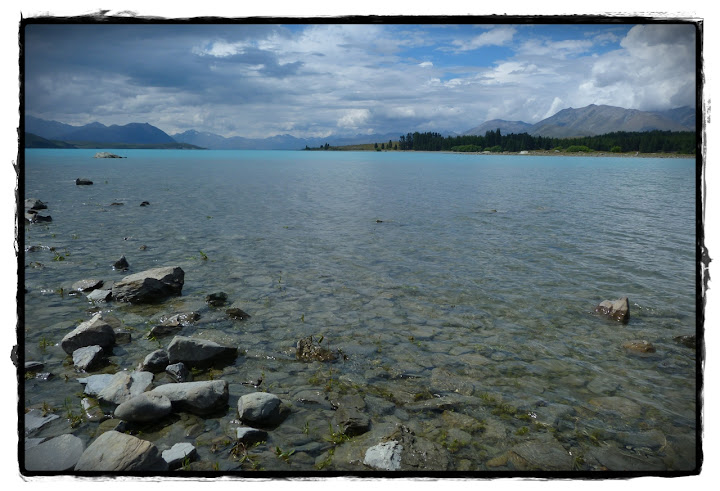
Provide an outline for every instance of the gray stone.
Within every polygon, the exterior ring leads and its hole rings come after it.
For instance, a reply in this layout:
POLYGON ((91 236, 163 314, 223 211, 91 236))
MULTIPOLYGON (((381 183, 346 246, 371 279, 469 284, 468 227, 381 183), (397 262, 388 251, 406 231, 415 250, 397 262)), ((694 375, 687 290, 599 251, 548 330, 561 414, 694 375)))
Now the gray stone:
POLYGON ((238 427, 236 431, 236 437, 238 441, 244 444, 250 444, 262 441, 266 441, 268 435, 266 431, 249 427, 238 427))
POLYGON ((241 309, 236 307, 232 307, 228 309, 227 308, 226 313, 229 318, 235 320, 246 320, 252 317, 241 309))
POLYGON ((337 409, 335 416, 335 421, 336 425, 344 435, 351 437, 366 433, 370 428, 370 418, 355 408, 341 407, 337 409))
POLYGON ((100 407, 99 403, 95 398, 86 397, 81 400, 81 407, 86 419, 90 422, 101 422, 109 418, 104 413, 100 407))
POLYGON ((551 439, 552 440, 534 441, 528 442, 512 447, 510 451, 510 460, 517 469, 522 470, 565 471, 571 471, 573 468, 573 458, 568 451, 563 448, 557 440, 551 439))
POLYGON ((113 298, 119 301, 134 303, 153 303, 161 301, 171 296, 176 296, 180 295, 184 284, 184 271, 179 267, 165 267, 157 268, 141 272, 131 275, 125 277, 114 285, 112 291, 113 298))
POLYGON ((176 382, 182 383, 185 382, 189 382, 193 380, 192 374, 182 362, 179 362, 174 364, 169 365, 165 368, 165 372, 176 382))
POLYGON ((128 269, 129 269, 130 266, 124 254, 121 258, 113 263, 113 269, 118 270, 124 271, 128 269))
POLYGON ((239 398, 237 406, 239 416, 242 421, 261 425, 272 425, 277 423, 283 418, 282 402, 276 395, 264 392, 257 392, 248 394, 239 398))
POLYGON ((618 396, 610 396, 606 397, 598 397, 590 399, 589 403, 595 409, 603 412, 614 413, 624 417, 636 417, 641 414, 642 408, 640 405, 626 398, 618 396))
POLYGON ((47 205, 43 202, 37 199, 33 198, 29 198, 25 199, 24 204, 25 209, 34 210, 47 209, 47 205))
POLYGON ((228 296, 225 292, 218 292, 207 295, 205 298, 206 303, 214 307, 222 306, 226 304, 228 296))
POLYGON ((223 380, 213 380, 211 381, 203 381, 179 383, 172 383, 159 386, 153 389, 151 393, 163 395, 167 397, 171 402, 174 410, 188 412, 199 415, 203 415, 210 414, 227 407, 229 398, 228 383, 223 380))
POLYGON ((86 292, 98 289, 103 286, 103 280, 97 279, 86 279, 75 282, 70 288, 75 291, 86 292))
POLYGON ((24 363, 24 367, 25 371, 31 372, 35 372, 43 369, 45 365, 41 362, 35 361, 28 361, 24 363))
POLYGON ((158 349, 147 355, 141 364, 140 369, 144 371, 147 371, 155 373, 163 372, 165 370, 169 363, 168 353, 162 349, 158 349))
POLYGON ((86 371, 100 365, 103 360, 103 350, 101 346, 96 345, 79 348, 72 353, 73 363, 76 368, 82 371, 86 371))
POLYGON ((192 444, 185 442, 174 444, 170 449, 169 449, 162 452, 162 458, 167 462, 170 469, 174 469, 183 466, 185 462, 190 462, 196 459, 197 455, 197 450, 192 444))
POLYGON ((150 442, 112 430, 101 434, 83 453, 75 467, 75 471, 93 471, 116 472, 139 471, 164 471, 168 469, 167 463, 162 457, 156 446, 150 442))
POLYGON ((95 375, 92 375, 88 377, 78 379, 78 382, 85 385, 84 393, 92 396, 96 396, 110 383, 114 376, 113 374, 99 374, 95 375))
POLYGON ((32 409, 24 414, 24 424, 25 434, 27 435, 39 429, 48 423, 59 418, 59 416, 55 414, 43 414, 43 412, 37 409, 32 409))
POLYGON ((87 391, 87 385, 85 392, 91 395, 95 395, 100 399, 115 404, 120 404, 146 391, 151 385, 153 378, 153 373, 142 371, 136 372, 119 372, 113 375, 105 387, 100 390, 97 394, 92 394, 87 391))
POLYGON ((595 312, 598 313, 603 314, 616 320, 623 323, 627 323, 629 320, 630 311, 629 306, 629 301, 627 297, 624 297, 613 301, 606 300, 602 302, 595 308, 595 312))
POLYGON ((93 183, 92 181, 86 178, 78 178, 75 180, 75 184, 78 185, 92 185, 93 183))
POLYGON ((115 340, 117 345, 123 344, 127 344, 131 342, 132 336, 131 332, 123 329, 119 329, 115 328, 115 340))
POLYGON ((72 470, 75 466, 86 448, 81 439, 71 434, 64 434, 51 439, 31 448, 25 452, 25 469, 32 471, 49 471, 64 472, 72 470))
POLYGON ((167 348, 170 363, 182 362, 189 366, 206 366, 218 361, 233 359, 237 356, 237 347, 223 346, 211 341, 180 336, 175 336, 167 348))
POLYGON ((164 395, 151 392, 143 393, 122 403, 115 409, 114 416, 119 419, 130 422, 151 422, 163 418, 172 412, 172 405, 170 399, 164 395))
POLYGON ((165 317, 161 317, 160 322, 162 326, 181 327, 189 325, 200 319, 200 314, 196 312, 192 311, 188 312, 174 314, 170 316, 165 317))
POLYGON ((93 318, 80 324, 72 331, 64 336, 60 344, 62 348, 67 354, 71 354, 77 349, 88 346, 98 345, 105 349, 110 349, 115 343, 115 336, 113 328, 107 322, 102 319, 102 313, 97 313, 93 318))
POLYGON ((123 158, 121 156, 107 152, 97 152, 94 156, 94 158, 123 158))
POLYGON ((371 468, 379 470, 388 470, 392 471, 400 469, 401 457, 403 449, 402 445, 396 441, 387 441, 371 447, 366 451, 363 463, 371 468))
POLYGON ((104 302, 109 301, 112 297, 112 290, 96 289, 87 294, 87 299, 94 302, 104 302))
POLYGON ((165 336, 176 333, 182 329, 180 325, 174 326, 156 325, 150 329, 147 335, 148 338, 155 338, 165 336))

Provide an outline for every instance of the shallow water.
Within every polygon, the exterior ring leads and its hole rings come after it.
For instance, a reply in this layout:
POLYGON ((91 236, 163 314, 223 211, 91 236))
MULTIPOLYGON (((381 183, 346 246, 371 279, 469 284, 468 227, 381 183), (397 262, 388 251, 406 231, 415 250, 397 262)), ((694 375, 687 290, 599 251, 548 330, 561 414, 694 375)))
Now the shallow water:
MULTIPOLYGON (((239 346, 243 353, 232 366, 198 377, 221 377, 230 382, 231 398, 227 415, 200 421, 202 434, 185 437, 180 427, 197 423, 194 418, 143 435, 163 449, 180 440, 197 443, 200 459, 226 471, 249 468, 208 443, 233 431, 237 397, 253 389, 241 383, 262 375, 264 387, 291 405, 292 415, 255 450, 260 467, 267 470, 362 470, 338 456, 377 444, 384 427, 400 423, 448 450, 452 470, 518 470, 518 464, 497 459, 520 443, 554 441, 573 456, 576 469, 638 470, 637 457, 651 470, 683 470, 695 467, 696 403, 696 353, 672 338, 696 332, 695 238, 695 160, 685 159, 571 158, 376 152, 205 151, 117 150, 128 159, 93 159, 96 150, 26 150, 25 195, 47 202, 53 222, 24 227, 25 244, 55 248, 25 253, 25 359, 43 361, 55 378, 25 382, 25 406, 79 406, 80 378, 56 342, 98 308, 133 329, 133 342, 114 350, 112 370, 133 368, 158 345, 167 346, 171 338, 150 341, 142 335, 164 314, 195 310, 203 317, 181 333, 239 346), (114 282, 125 276, 110 265, 125 254, 133 272, 173 264, 185 270, 183 294, 158 306, 92 305, 84 297, 66 295, 71 283, 91 276, 114 282), (337 444, 330 442, 331 406, 307 403, 307 390, 324 397, 357 392, 365 398, 372 434, 337 444), (331 364, 295 360, 296 340, 311 335, 348 358, 331 364), (631 300, 631 321, 625 326, 591 313, 600 301, 625 296, 631 300), (221 290, 253 317, 243 323, 226 319, 223 310, 207 307, 204 296, 221 290), (652 342, 657 353, 641 356, 626 353, 621 344, 637 338, 652 342), (296 451, 286 462, 275 455, 276 447, 296 451), (90 177, 94 186, 74 186, 76 177, 90 177)), ((87 422, 69 430, 90 442, 98 424, 87 422)))

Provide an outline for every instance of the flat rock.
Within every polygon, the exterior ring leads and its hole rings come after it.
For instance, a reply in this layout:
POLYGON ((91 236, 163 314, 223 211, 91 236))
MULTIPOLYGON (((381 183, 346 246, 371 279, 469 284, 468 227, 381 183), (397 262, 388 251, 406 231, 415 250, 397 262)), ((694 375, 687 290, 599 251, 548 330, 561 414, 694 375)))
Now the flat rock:
POLYGON ((113 286, 112 295, 115 300, 133 303, 155 303, 163 300, 171 296, 177 296, 181 294, 184 283, 184 271, 179 267, 170 266, 152 269, 133 274, 125 277, 113 286))
POLYGON ((170 400, 175 411, 183 411, 199 415, 203 415, 210 414, 227 407, 229 397, 228 382, 223 380, 214 380, 210 381, 202 381, 164 384, 153 389, 151 393, 163 395, 170 400))
POLYGON ((162 452, 162 458, 167 462, 170 469, 174 469, 183 466, 185 462, 190 462, 196 459, 197 455, 197 450, 192 444, 185 442, 177 443, 169 449, 162 452))
POLYGON ((94 302, 104 302, 109 301, 112 297, 112 290, 96 289, 87 294, 87 299, 94 302))
POLYGON ((150 422, 158 420, 166 416, 172 412, 172 405, 170 399, 162 394, 150 392, 145 392, 122 403, 115 409, 114 416, 119 419, 130 422, 150 422))
POLYGON ((27 435, 39 429, 48 423, 59 418, 59 416, 55 414, 43 414, 43 412, 37 409, 32 409, 24 414, 24 426, 25 434, 27 435))
MULTIPOLYGON (((89 382, 86 386, 85 393, 92 396, 96 396, 99 399, 115 404, 120 404, 146 391, 151 385, 153 378, 152 372, 139 371, 130 372, 124 371, 110 376, 110 379, 97 379, 97 382, 93 381, 93 387, 89 382), (101 389, 94 393, 88 390, 91 389, 101 389)), ((92 380, 92 377, 87 378, 92 380)))
POLYGON ((25 451, 25 469, 32 471, 49 471, 64 472, 72 470, 75 466, 86 448, 81 439, 71 434, 64 434, 45 441, 25 451))
POLYGON ((642 409, 640 405, 626 398, 618 396, 610 396, 606 397, 598 397, 590 399, 589 403, 597 409, 607 412, 615 413, 625 417, 635 417, 640 415, 642 409))
POLYGON ((71 289, 75 291, 86 292, 98 289, 104 284, 103 280, 99 279, 85 279, 76 282, 72 284, 71 289))
POLYGON ((62 348, 66 353, 71 355, 74 351, 82 347, 98 345, 105 349, 110 349, 115 343, 115 336, 113 328, 107 322, 102 319, 101 313, 97 313, 93 318, 80 324, 72 331, 64 336, 60 344, 62 348))
POLYGON ((100 435, 83 453, 75 467, 75 471, 93 471, 116 472, 139 471, 164 471, 168 469, 168 465, 155 445, 149 442, 130 435, 111 430, 100 435))
POLYGON ((205 366, 210 365, 218 361, 233 359, 237 356, 237 347, 224 346, 208 340, 179 336, 175 336, 167 348, 170 363, 182 362, 188 366, 205 366))
POLYGON ((101 364, 104 358, 102 346, 95 345, 79 348, 72 353, 73 363, 76 368, 82 371, 87 371, 101 364))
POLYGON ((246 444, 250 444, 262 441, 266 441, 268 434, 266 431, 254 428, 248 427, 238 427, 236 431, 236 437, 239 442, 246 444))
POLYGON ((622 344, 622 347, 629 352, 642 354, 649 353, 655 353, 656 351, 655 347, 649 342, 645 340, 632 340, 634 341, 629 341, 622 344))
POLYGON ((630 314, 629 301, 627 297, 623 297, 613 301, 606 300, 602 302, 595 308, 595 312, 605 315, 618 321, 624 323, 628 323, 630 314))
POLYGON ((573 467, 573 457, 556 440, 533 441, 524 443, 511 447, 509 459, 517 470, 565 471, 571 471, 573 467))
POLYGON ((354 408, 341 407, 336 410, 334 418, 336 425, 344 435, 351 437, 366 433, 370 428, 370 420, 367 415, 354 408))
POLYGON ((403 447, 398 441, 387 441, 368 448, 366 451, 363 463, 372 468, 378 470, 386 470, 391 471, 400 470, 403 447))

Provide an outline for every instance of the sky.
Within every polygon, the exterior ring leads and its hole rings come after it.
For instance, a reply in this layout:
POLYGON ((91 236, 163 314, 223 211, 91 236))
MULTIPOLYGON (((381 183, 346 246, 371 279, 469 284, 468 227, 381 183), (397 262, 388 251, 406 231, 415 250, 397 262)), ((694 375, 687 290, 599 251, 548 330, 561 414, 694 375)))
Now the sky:
POLYGON ((642 110, 661 110, 695 104, 695 24, 469 24, 467 18, 455 17, 446 24, 339 23, 342 17, 328 23, 280 24, 27 24, 24 33, 25 114, 75 125, 97 122, 105 124, 149 123, 172 135, 191 129, 223 135, 262 138, 285 133, 301 138, 416 131, 463 132, 492 118, 535 123, 565 108, 604 104, 642 110))

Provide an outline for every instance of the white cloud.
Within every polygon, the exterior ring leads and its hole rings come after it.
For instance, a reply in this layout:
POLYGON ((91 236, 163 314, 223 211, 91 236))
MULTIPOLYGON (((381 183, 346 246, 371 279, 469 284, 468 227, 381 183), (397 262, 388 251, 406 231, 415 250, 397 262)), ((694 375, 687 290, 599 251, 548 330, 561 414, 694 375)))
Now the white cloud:
POLYGON ((429 61, 427 61, 420 63, 418 66, 425 68, 428 67, 433 67, 433 63, 429 61))
POLYGON ((370 111, 367 109, 352 109, 346 111, 344 115, 337 121, 337 126, 343 128, 350 128, 354 129, 359 127, 365 124, 370 118, 370 111))
POLYGON ((500 26, 484 32, 468 40, 462 39, 453 41, 452 43, 456 48, 457 51, 463 51, 474 50, 486 46, 500 46, 508 44, 512 39, 517 30, 513 27, 507 26, 500 26))

